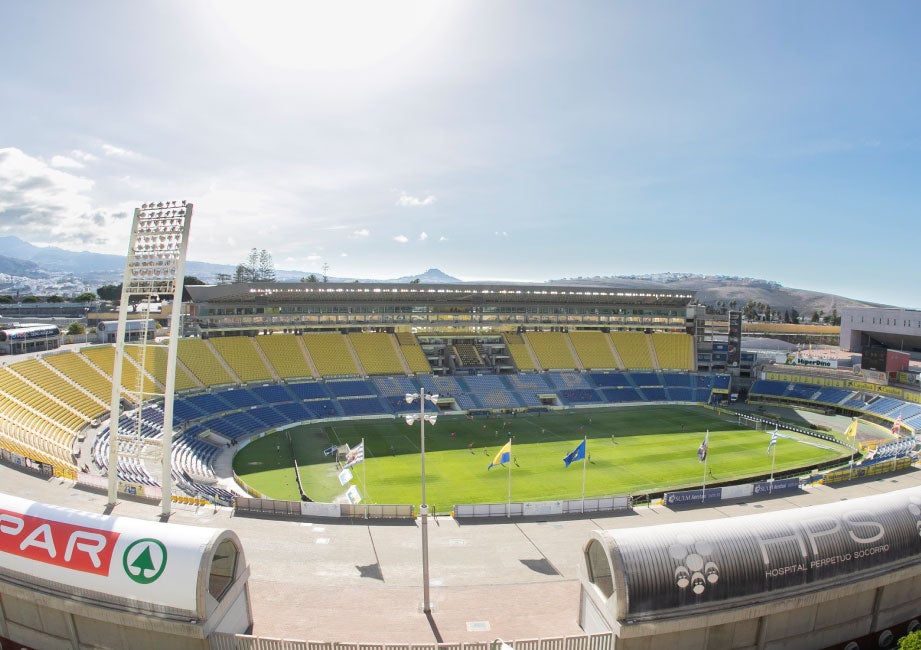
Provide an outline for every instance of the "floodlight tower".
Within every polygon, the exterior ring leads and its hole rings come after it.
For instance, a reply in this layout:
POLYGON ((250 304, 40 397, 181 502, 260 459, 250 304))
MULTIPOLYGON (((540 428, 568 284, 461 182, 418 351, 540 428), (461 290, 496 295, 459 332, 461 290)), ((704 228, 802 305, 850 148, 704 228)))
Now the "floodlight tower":
POLYGON ((420 423, 421 488, 420 520, 422 539, 423 587, 423 611, 426 615, 431 612, 430 600, 428 542, 428 528, 427 524, 428 506, 426 500, 425 444, 425 421, 435 425, 437 414, 425 414, 425 402, 428 400, 437 406, 438 394, 426 395, 423 387, 418 393, 406 393, 405 398, 407 403, 411 404, 418 399, 420 403, 420 412, 416 414, 409 414, 404 417, 408 426, 419 420, 420 423))
MULTIPOLYGON (((163 395, 164 417, 160 447, 162 499, 161 508, 164 518, 170 514, 172 485, 171 468, 172 427, 178 342, 180 335, 184 270, 193 205, 185 201, 143 203, 134 213, 122 288, 115 345, 115 358, 112 373, 112 386, 109 431, 110 440, 108 486, 108 504, 115 506, 118 484, 117 469, 119 457, 129 455, 120 448, 123 442, 128 450, 137 450, 140 436, 140 425, 137 436, 122 436, 119 431, 122 395, 139 405, 154 394, 145 388, 145 370, 141 367, 137 388, 122 386, 122 366, 124 360, 126 329, 129 304, 131 296, 143 296, 149 308, 151 297, 172 295, 166 374, 163 395)), ((138 340, 142 367, 150 334, 147 330, 148 318, 138 340)), ((151 440, 144 440, 144 446, 151 444, 151 440)))

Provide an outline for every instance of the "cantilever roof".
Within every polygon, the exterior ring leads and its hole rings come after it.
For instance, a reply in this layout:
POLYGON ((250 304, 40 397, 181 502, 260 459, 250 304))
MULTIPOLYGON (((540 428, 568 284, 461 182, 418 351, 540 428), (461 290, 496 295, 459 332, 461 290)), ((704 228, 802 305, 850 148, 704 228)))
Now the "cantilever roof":
POLYGON ((471 284, 361 283, 256 283, 188 286, 186 289, 194 302, 368 302, 405 302, 478 303, 482 304, 512 302, 563 303, 648 304, 686 306, 694 300, 696 293, 687 291, 645 290, 631 288, 512 284, 471 284))

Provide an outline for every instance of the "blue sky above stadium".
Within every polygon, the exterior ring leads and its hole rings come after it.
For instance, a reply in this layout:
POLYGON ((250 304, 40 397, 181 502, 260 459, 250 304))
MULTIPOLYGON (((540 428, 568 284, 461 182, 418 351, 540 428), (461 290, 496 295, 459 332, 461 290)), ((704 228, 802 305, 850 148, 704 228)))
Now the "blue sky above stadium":
POLYGON ((325 262, 331 276, 385 279, 437 268, 464 280, 545 280, 569 277, 678 272, 745 276, 906 307, 921 307, 915 246, 921 200, 920 40, 921 5, 916 2, 551 2, 543 1, 383 2, 53 1, 0 3, 0 22, 7 26, 0 53, 0 233, 65 248, 124 254, 130 213, 140 202, 185 199, 195 202, 189 258, 234 265, 253 247, 269 250, 278 268, 320 272, 325 262))

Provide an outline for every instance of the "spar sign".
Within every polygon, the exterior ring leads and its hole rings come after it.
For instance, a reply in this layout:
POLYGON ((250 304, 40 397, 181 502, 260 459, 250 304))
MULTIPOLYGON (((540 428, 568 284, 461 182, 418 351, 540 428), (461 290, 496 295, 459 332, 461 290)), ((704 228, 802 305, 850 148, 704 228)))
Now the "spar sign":
POLYGON ((221 531, 217 529, 142 521, 125 517, 105 516, 42 504, 0 494, 0 567, 20 574, 27 579, 32 577, 84 590, 88 589, 98 592, 103 599, 108 595, 192 611, 196 610, 199 575, 206 560, 204 554, 221 531))
POLYGON ((8 553, 39 562, 65 567, 75 571, 108 576, 112 552, 119 535, 115 532, 84 527, 0 509, 0 552, 8 553))

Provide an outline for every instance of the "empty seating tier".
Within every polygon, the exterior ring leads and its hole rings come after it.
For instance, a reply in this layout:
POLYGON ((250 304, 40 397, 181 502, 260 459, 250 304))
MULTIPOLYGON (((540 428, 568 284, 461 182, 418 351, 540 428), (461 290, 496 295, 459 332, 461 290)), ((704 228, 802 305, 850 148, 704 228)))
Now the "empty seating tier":
POLYGON ((201 383, 207 387, 230 384, 235 383, 233 379, 222 366, 211 350, 203 340, 194 338, 188 338, 178 341, 178 357, 182 362, 196 377, 201 383))
POLYGON ((366 373, 370 375, 391 375, 404 373, 403 366, 395 350, 392 335, 385 333, 352 333, 347 336, 366 373))
POLYGON ((252 337, 231 336, 209 339, 214 348, 242 382, 246 383, 260 381, 269 381, 273 379, 271 371, 267 368, 255 346, 252 337))
POLYGON ((255 341, 273 366, 280 378, 285 379, 310 378, 312 374, 298 336, 291 334, 276 334, 269 336, 262 336, 256 337, 255 341))
POLYGON ((320 376, 326 377, 355 375, 360 374, 356 365, 350 349, 344 336, 338 333, 308 333, 303 335, 303 340, 320 376))
POLYGON ((649 346, 648 337, 645 333, 637 332, 612 332, 610 336, 619 355, 627 369, 650 369, 654 368, 649 346))

